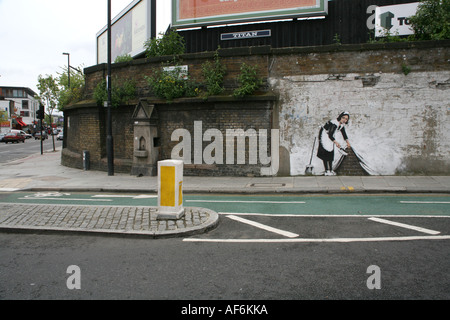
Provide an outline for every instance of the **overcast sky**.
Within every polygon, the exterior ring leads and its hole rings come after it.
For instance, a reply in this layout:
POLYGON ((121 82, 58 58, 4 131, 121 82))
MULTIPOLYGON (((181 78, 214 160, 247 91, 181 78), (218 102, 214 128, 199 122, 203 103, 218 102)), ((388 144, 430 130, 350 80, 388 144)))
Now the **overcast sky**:
MULTIPOLYGON (((70 53, 70 65, 76 67, 88 67, 96 64, 96 35, 107 23, 107 0, 0 0, 0 86, 12 86, 27 87, 39 93, 36 86, 39 75, 54 75, 58 72, 62 72, 62 68, 67 68, 67 56, 61 54, 65 52, 70 53)), ((157 0, 157 33, 165 31, 170 23, 171 0, 157 0)), ((112 19, 130 4, 133 0, 111 0, 112 14, 112 19)))

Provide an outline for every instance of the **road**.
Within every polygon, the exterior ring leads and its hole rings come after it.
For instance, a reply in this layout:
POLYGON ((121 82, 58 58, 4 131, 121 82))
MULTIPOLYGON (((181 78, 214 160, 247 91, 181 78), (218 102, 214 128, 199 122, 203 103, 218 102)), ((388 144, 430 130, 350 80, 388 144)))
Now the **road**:
MULTIPOLYGON (((40 153, 41 151, 41 147, 40 140, 36 140, 32 138, 26 140, 25 143, 10 143, 6 144, 4 143, 0 143, 0 163, 5 163, 22 158, 26 157, 33 154, 40 153)), ((43 141, 43 148, 44 152, 48 152, 53 151, 53 143, 52 138, 50 135, 49 138, 43 141)), ((55 148, 60 148, 62 145, 62 141, 57 141, 55 136, 55 148)))
MULTIPOLYGON (((450 277, 448 273, 450 266, 450 197, 446 195, 415 195, 281 196, 245 196, 185 195, 185 205, 207 207, 221 212, 221 222, 215 230, 203 235, 157 240, 130 238, 37 234, 0 234, 0 299, 177 299, 189 300, 170 312, 178 313, 193 300, 252 300, 343 299, 450 299, 450 277), (68 289, 67 282, 72 274, 66 270, 73 265, 78 266, 81 284, 80 289, 68 289)), ((3 193, 0 202, 31 203, 56 203, 94 205, 155 205, 156 199, 150 195, 3 193)))

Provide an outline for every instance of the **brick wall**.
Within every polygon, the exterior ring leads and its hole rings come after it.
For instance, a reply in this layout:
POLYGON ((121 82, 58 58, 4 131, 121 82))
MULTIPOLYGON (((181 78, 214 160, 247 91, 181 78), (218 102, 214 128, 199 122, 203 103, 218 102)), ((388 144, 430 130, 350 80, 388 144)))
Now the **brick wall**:
MULTIPOLYGON (((252 175, 259 176, 261 166, 259 161, 257 164, 249 164, 248 140, 245 157, 245 164, 237 164, 237 143, 235 140, 234 159, 235 157, 234 165, 226 165, 226 158, 227 154, 226 145, 227 138, 226 133, 226 129, 241 129, 245 132, 249 129, 255 129, 257 133, 261 129, 265 129, 270 133, 272 122, 272 102, 268 101, 231 101, 227 102, 223 101, 217 102, 178 103, 167 105, 158 105, 158 112, 160 124, 161 142, 161 159, 170 159, 173 148, 182 141, 171 141, 171 135, 177 129, 185 129, 190 132, 191 140, 191 164, 185 165, 185 175, 252 175), (217 129, 222 133, 223 143, 223 150, 222 165, 217 160, 215 164, 196 163, 194 158, 195 148, 194 142, 195 136, 194 125, 196 122, 201 124, 202 134, 209 129, 217 129)), ((205 141, 201 136, 202 146, 200 152, 203 152, 212 141, 205 141)), ((270 143, 267 148, 270 150, 270 143)))
MULTIPOLYGON (((63 151, 62 164, 70 167, 83 168, 83 151, 89 151, 90 159, 90 169, 95 170, 107 171, 106 136, 106 109, 98 106, 92 101, 66 108, 65 113, 67 124, 66 132, 67 138, 66 148, 63 151)), ((115 171, 128 173, 130 171, 133 151, 133 137, 132 114, 134 110, 134 105, 112 108, 112 123, 115 171)))
MULTIPOLYGON (((167 158, 176 142, 170 142, 170 135, 177 127, 192 130, 194 121, 202 121, 204 131, 209 128, 220 129, 279 128, 284 165, 288 167, 287 174, 294 175, 303 174, 310 158, 313 141, 320 126, 343 110, 351 112, 351 120, 347 130, 355 149, 372 167, 377 174, 400 174, 423 173, 450 174, 448 154, 450 150, 449 140, 448 101, 450 101, 450 41, 430 41, 411 43, 345 45, 275 49, 260 47, 225 49, 220 50, 221 61, 228 67, 225 82, 227 89, 231 90, 237 86, 237 78, 242 62, 259 66, 259 75, 266 81, 260 90, 274 93, 279 98, 256 101, 225 99, 219 100, 186 99, 170 104, 153 99, 158 111, 161 140, 161 158, 167 158)), ((95 168, 106 170, 104 109, 96 107, 91 100, 94 87, 105 77, 106 65, 99 65, 85 69, 86 79, 86 101, 68 108, 65 113, 70 119, 70 125, 67 146, 63 153, 63 163, 72 166, 80 161, 77 157, 85 149, 91 150, 91 159, 97 162, 95 168), (88 131, 95 139, 83 138, 88 131)), ((125 173, 132 162, 133 128, 131 116, 137 101, 127 106, 123 106, 113 112, 115 160, 125 173)), ((149 88, 144 78, 168 58, 151 58, 113 65, 113 79, 133 79, 137 84, 139 98, 149 97, 149 88)), ((187 170, 190 174, 213 175, 256 175, 259 167, 246 165, 230 167, 192 164, 187 170)), ((181 55, 180 64, 189 66, 189 75, 201 83, 201 64, 214 58, 214 52, 181 55)), ((322 163, 314 156, 315 174, 320 174, 322 163)))

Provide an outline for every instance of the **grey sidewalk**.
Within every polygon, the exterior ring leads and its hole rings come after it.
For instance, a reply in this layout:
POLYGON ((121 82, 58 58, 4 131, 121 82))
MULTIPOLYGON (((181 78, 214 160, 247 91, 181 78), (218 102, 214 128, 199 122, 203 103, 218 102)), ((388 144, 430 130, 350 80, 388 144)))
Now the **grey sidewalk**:
MULTIPOLYGON (((183 187, 185 193, 320 193, 393 192, 426 193, 430 192, 439 193, 450 193, 450 176, 307 176, 285 177, 196 177, 184 176, 183 187)), ((120 173, 116 173, 112 176, 108 176, 107 172, 87 171, 65 167, 60 164, 60 151, 50 153, 38 154, 22 159, 7 163, 0 164, 0 191, 17 190, 42 191, 91 191, 157 193, 157 177, 138 177, 120 173)))
MULTIPOLYGON (((178 220, 156 220, 156 207, 123 207, 68 205, 44 205, 0 203, 0 231, 21 231, 36 232, 47 231, 143 236, 154 238, 194 234, 209 231, 219 224, 219 216, 216 212, 203 208, 186 208, 184 217, 178 220)), ((450 193, 450 176, 366 176, 362 177, 338 176, 262 177, 191 177, 185 176, 183 183, 184 193, 242 193, 247 194, 270 193, 370 193, 393 192, 418 193, 450 193)), ((12 162, 0 164, 0 192, 21 191, 87 192, 92 191, 143 193, 157 193, 157 177, 138 177, 117 173, 113 176, 108 176, 106 172, 86 171, 64 167, 60 163, 60 151, 42 154, 38 154, 12 162)))

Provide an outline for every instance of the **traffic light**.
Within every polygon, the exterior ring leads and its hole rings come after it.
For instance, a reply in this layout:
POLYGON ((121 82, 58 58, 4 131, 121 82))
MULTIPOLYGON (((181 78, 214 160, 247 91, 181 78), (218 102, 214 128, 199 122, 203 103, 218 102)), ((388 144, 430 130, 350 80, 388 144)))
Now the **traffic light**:
POLYGON ((45 118, 44 107, 42 104, 39 106, 39 110, 37 110, 37 118, 41 120, 43 120, 45 118))

